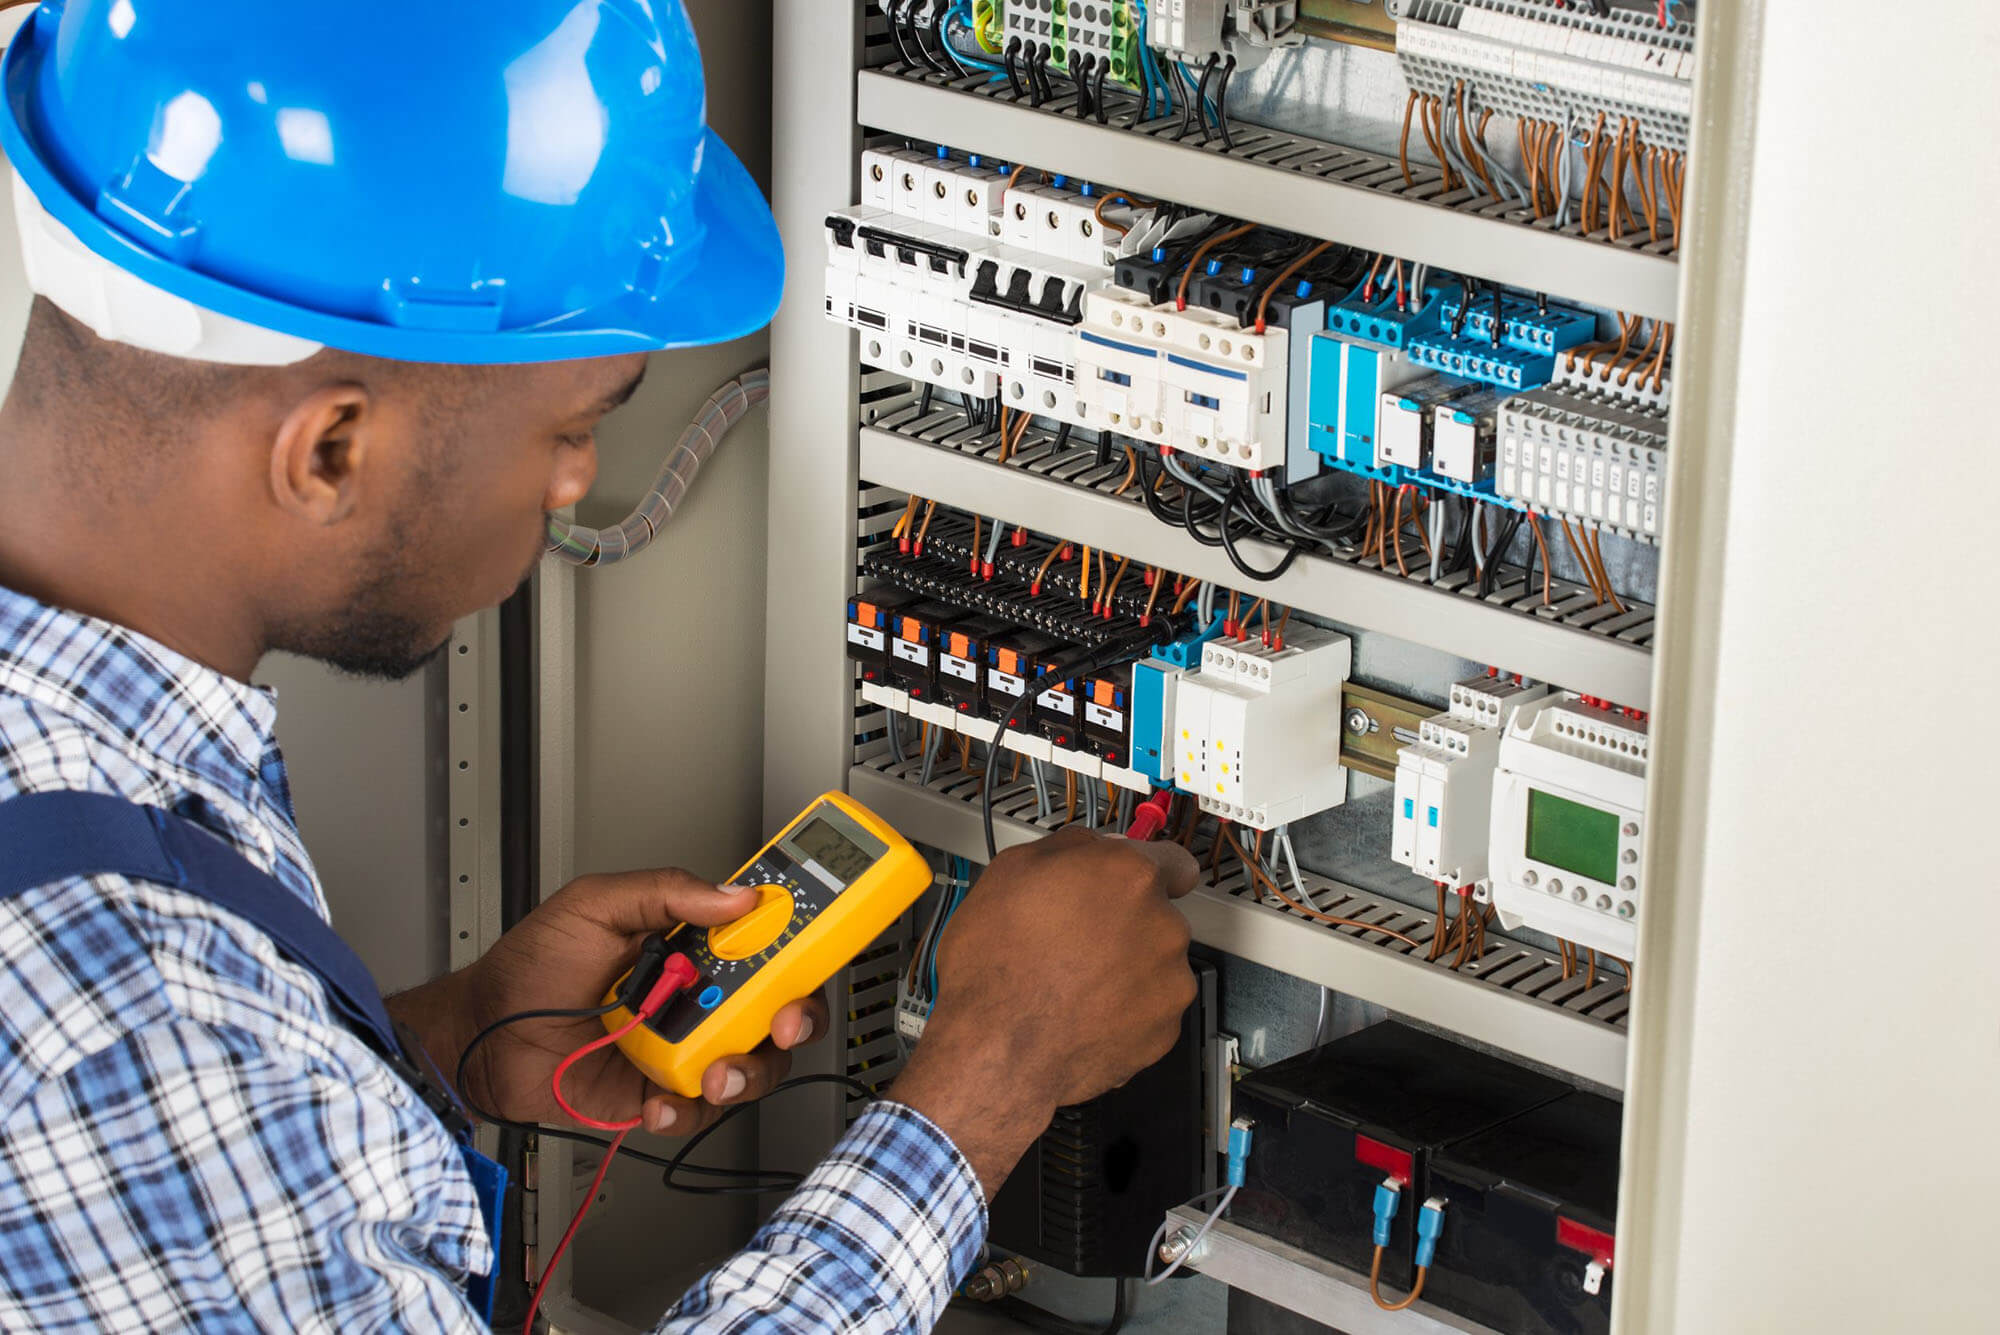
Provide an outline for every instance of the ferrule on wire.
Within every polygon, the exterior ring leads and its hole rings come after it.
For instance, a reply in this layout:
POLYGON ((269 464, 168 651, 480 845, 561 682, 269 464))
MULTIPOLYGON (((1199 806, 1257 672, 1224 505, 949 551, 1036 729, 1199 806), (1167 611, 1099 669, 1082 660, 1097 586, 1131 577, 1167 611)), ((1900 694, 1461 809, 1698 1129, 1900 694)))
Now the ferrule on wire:
POLYGON ((1417 1223, 1417 1242, 1415 1254, 1415 1263, 1418 1268, 1427 1268, 1432 1265, 1443 1226, 1445 1209, 1447 1202, 1443 1197, 1432 1197, 1424 1202, 1417 1223))
POLYGON ((1226 1185, 1233 1188, 1240 1188, 1245 1184, 1247 1176, 1247 1160, 1251 1147, 1253 1123, 1249 1118, 1238 1117, 1232 1122, 1228 1135, 1226 1171, 1226 1185))
POLYGON ((1387 1178, 1376 1188, 1373 1207, 1373 1244, 1377 1247, 1387 1247, 1391 1241, 1391 1227, 1400 1205, 1401 1193, 1405 1186, 1401 1179, 1393 1176, 1387 1178))

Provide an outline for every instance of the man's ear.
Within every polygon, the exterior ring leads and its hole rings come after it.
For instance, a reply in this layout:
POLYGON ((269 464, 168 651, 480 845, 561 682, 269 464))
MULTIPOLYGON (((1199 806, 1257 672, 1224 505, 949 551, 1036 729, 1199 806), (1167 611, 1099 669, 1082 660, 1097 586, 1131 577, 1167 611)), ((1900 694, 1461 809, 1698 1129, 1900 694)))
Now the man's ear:
POLYGON ((361 473, 367 462, 370 418, 375 404, 367 388, 354 382, 322 386, 297 402, 280 423, 273 442, 270 460, 270 480, 275 499, 282 509, 311 523, 330 526, 347 518, 359 500, 361 473))

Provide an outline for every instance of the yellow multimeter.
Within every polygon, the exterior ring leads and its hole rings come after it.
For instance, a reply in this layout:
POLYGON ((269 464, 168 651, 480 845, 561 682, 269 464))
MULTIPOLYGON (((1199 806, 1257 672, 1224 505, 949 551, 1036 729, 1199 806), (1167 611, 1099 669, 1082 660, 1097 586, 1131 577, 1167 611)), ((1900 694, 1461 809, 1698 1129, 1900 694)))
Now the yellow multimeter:
MULTIPOLYGON (((776 1013, 783 1005, 811 995, 892 925, 933 883, 926 859, 876 815, 851 798, 838 792, 824 795, 773 838, 729 883, 758 888, 757 904, 735 922, 708 929, 680 926, 669 935, 669 947, 686 955, 698 976, 654 1015, 617 1041, 623 1055, 657 1084, 684 1097, 700 1097, 702 1073, 716 1060, 749 1052, 768 1037, 776 1013)), ((633 979, 629 971, 605 996, 605 1005, 645 994, 657 978, 666 953, 654 949, 647 977, 633 979)), ((621 1004, 603 1018, 607 1030, 616 1031, 631 1019, 631 1011, 621 1004)))

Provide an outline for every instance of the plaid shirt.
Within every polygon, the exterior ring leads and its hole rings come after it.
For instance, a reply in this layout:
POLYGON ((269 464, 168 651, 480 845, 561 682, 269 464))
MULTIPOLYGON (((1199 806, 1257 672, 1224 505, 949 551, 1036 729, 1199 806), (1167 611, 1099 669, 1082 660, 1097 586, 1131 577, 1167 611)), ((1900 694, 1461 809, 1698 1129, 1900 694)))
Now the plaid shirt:
MULTIPOLYGON (((459 1290, 465 1274, 489 1270, 494 1251, 454 1142, 408 1088, 329 1012, 319 982, 241 920, 189 895, 120 877, 71 878, 0 903, 0 1330, 484 1330, 459 1290)), ((270 693, 226 678, 132 632, 0 589, 0 800, 30 791, 88 789, 171 810, 208 828, 325 916, 325 900, 294 825, 270 693)), ((927 1330, 984 1241, 984 1201, 973 1173, 946 1136, 914 1111, 886 1102, 874 1106, 744 1251, 698 1283, 660 1326, 674 1332, 927 1330)))

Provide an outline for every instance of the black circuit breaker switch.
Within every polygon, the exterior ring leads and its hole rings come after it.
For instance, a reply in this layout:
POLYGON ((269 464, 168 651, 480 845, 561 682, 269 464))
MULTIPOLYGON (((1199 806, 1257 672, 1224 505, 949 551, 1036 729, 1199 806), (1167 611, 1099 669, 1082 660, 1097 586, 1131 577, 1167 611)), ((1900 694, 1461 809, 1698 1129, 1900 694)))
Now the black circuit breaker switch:
POLYGON ((1054 747, 1075 751, 1080 745, 1081 727, 1076 677, 1054 671, 1061 666, 1059 654, 1044 655, 1036 664, 1038 690, 1035 699, 1034 729, 1054 747))
POLYGON ((847 601, 847 657, 859 665, 863 682, 884 682, 889 674, 891 623, 898 611, 921 601, 918 594, 890 585, 876 585, 858 592, 847 601))
POLYGON ((1432 1156, 1426 1192, 1446 1199, 1443 1228, 1424 1296, 1438 1305, 1496 1329, 1530 1335, 1601 1335, 1609 1330, 1622 1108, 1615 1100, 1577 1092, 1444 1148, 1432 1156))
POLYGON ((1234 1221, 1366 1275, 1372 1265, 1375 1191, 1391 1176, 1404 1184, 1381 1271, 1386 1296, 1399 1297, 1414 1283, 1414 1239, 1430 1157, 1438 1147, 1485 1130, 1569 1093, 1563 1083, 1399 1023, 1386 1021, 1245 1077, 1236 1087, 1233 1112, 1256 1122, 1247 1180, 1232 1209, 1234 1221))

